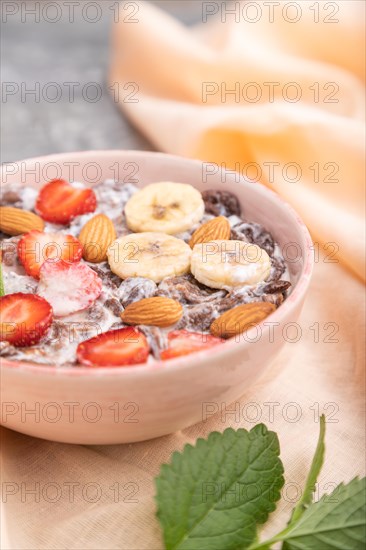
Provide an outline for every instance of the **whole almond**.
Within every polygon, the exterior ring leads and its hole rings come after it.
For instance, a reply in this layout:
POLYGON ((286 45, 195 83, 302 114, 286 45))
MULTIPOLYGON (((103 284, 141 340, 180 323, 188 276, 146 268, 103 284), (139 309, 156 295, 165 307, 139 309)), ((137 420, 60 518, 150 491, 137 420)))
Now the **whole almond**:
POLYGON ((79 240, 83 246, 83 258, 87 261, 93 263, 99 263, 105 261, 107 258, 107 249, 116 239, 116 232, 112 221, 105 214, 98 214, 89 220, 82 229, 79 235, 79 240))
POLYGON ((14 236, 29 232, 33 230, 43 231, 44 227, 44 221, 37 215, 31 212, 21 209, 13 207, 0 207, 0 231, 8 235, 14 236))
POLYGON ((244 332, 244 331, 261 322, 276 309, 274 304, 266 302, 255 302, 251 303, 240 305, 224 313, 211 324, 210 331, 212 335, 224 338, 231 338, 244 332))
POLYGON ((150 325, 162 327, 166 327, 175 324, 181 317, 183 313, 182 305, 177 301, 170 298, 162 297, 151 297, 129 304, 121 314, 121 318, 124 323, 134 325, 150 325))
POLYGON ((231 229, 229 221, 223 216, 218 216, 200 226, 192 235, 189 244, 192 249, 196 244, 200 244, 209 242, 215 240, 229 240, 231 233, 231 229))

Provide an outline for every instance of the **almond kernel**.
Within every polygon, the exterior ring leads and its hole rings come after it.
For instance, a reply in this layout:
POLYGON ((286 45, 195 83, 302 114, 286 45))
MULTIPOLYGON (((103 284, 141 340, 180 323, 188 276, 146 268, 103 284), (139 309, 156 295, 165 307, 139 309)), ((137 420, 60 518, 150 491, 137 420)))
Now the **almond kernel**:
POLYGON ((129 304, 121 314, 121 318, 124 323, 134 325, 149 325, 163 327, 171 326, 172 325, 179 321, 183 313, 182 305, 177 301, 170 298, 162 297, 151 297, 129 304))
POLYGON ((209 242, 215 240, 229 240, 231 235, 231 229, 229 221, 223 216, 218 216, 200 226, 192 235, 189 244, 192 249, 196 244, 200 244, 209 242))
POLYGON ((116 239, 116 232, 112 221, 105 214, 98 214, 89 220, 82 229, 79 235, 79 240, 83 246, 83 259, 92 263, 99 263, 105 261, 107 258, 107 251, 109 247, 116 239))
POLYGON ((31 212, 21 209, 13 207, 0 207, 0 231, 8 235, 14 236, 27 233, 33 230, 43 231, 44 227, 44 222, 39 216, 31 212))
POLYGON ((274 304, 267 302, 253 302, 246 304, 240 305, 224 313, 211 324, 210 331, 212 335, 224 338, 230 338, 240 334, 263 321, 267 316, 274 312, 276 308, 274 304))

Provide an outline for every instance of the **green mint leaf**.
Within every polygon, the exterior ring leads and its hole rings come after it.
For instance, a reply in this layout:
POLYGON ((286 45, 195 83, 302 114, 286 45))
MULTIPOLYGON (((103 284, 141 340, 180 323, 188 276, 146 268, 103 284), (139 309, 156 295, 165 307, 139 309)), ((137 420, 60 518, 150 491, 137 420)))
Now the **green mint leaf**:
POLYGON ((0 260, 0 297, 5 295, 5 291, 4 287, 2 271, 2 264, 0 260))
POLYGON ((279 457, 280 450, 277 435, 269 431, 263 424, 259 424, 250 431, 227 429, 221 434, 217 432, 211 433, 207 440, 199 439, 194 447, 187 444, 182 453, 174 452, 171 463, 163 465, 156 481, 157 493, 156 498, 158 507, 157 514, 163 530, 166 550, 234 550, 247 548, 256 537, 257 525, 266 522, 269 513, 275 509, 284 482, 282 462, 279 457))
POLYGON ((329 495, 325 495, 317 502, 308 507, 294 526, 282 533, 281 540, 285 541, 281 550, 364 550, 366 537, 366 478, 360 479, 355 478, 348 485, 341 484, 329 495))
POLYGON ((301 498, 293 510, 289 525, 291 525, 297 522, 304 512, 307 506, 313 502, 313 495, 315 490, 315 486, 324 461, 325 445, 324 441, 325 437, 325 417, 323 414, 320 418, 320 429, 318 442, 311 466, 301 498))

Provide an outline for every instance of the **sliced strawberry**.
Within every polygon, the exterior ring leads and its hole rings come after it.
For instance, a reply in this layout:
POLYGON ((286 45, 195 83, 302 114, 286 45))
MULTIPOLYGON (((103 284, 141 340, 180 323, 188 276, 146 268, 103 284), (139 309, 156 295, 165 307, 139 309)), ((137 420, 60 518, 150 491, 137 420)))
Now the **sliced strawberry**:
POLYGON ((0 331, 0 341, 7 341, 13 345, 19 347, 30 346, 38 343, 51 325, 53 317, 52 307, 46 300, 34 294, 15 293, 0 297, 1 316, 0 331))
POLYGON ((166 360, 190 354, 199 351, 207 349, 220 344, 224 343, 224 340, 213 336, 201 333, 190 332, 186 330, 179 330, 168 333, 168 348, 161 353, 161 359, 166 360))
POLYGON ((97 202, 95 194, 92 189, 79 189, 74 187, 64 180, 53 180, 44 186, 39 193, 36 203, 36 211, 43 219, 49 222, 61 224, 68 224, 74 218, 80 215, 90 213, 95 211, 97 202))
POLYGON ((71 263, 61 260, 56 262, 50 261, 46 261, 41 268, 40 273, 40 284, 39 282, 37 293, 49 301, 53 308, 54 315, 62 317, 87 308, 91 306, 100 295, 102 290, 102 281, 95 271, 93 270, 84 263, 71 263))
POLYGON ((71 235, 65 235, 61 233, 45 233, 38 231, 32 231, 23 236, 18 243, 18 257, 28 275, 38 279, 41 266, 47 260, 54 260, 52 261, 64 260, 70 262, 78 262, 82 256, 82 244, 76 238, 71 235))
POLYGON ((113 330, 103 333, 79 344, 77 350, 77 360, 83 365, 90 367, 119 367, 147 362, 149 354, 149 347, 146 336, 133 327, 128 327, 120 329, 113 330))

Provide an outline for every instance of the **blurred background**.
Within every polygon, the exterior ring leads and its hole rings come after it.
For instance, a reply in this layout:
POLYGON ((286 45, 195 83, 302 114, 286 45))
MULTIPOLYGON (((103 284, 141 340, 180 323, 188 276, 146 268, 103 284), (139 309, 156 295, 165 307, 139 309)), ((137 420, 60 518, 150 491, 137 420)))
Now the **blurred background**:
MULTIPOLYGON (((1 116, 1 162, 9 162, 45 154, 90 149, 137 149, 154 150, 153 146, 133 128, 123 116, 109 93, 106 78, 110 54, 109 49, 110 31, 118 3, 114 0, 70 2, 42 0, 38 2, 28 1, 1 1, 2 32, 1 37, 1 77, 2 83, 1 116), (73 12, 71 4, 75 4, 73 12)), ((189 26, 202 20, 202 0, 160 0, 152 2, 189 26)))

